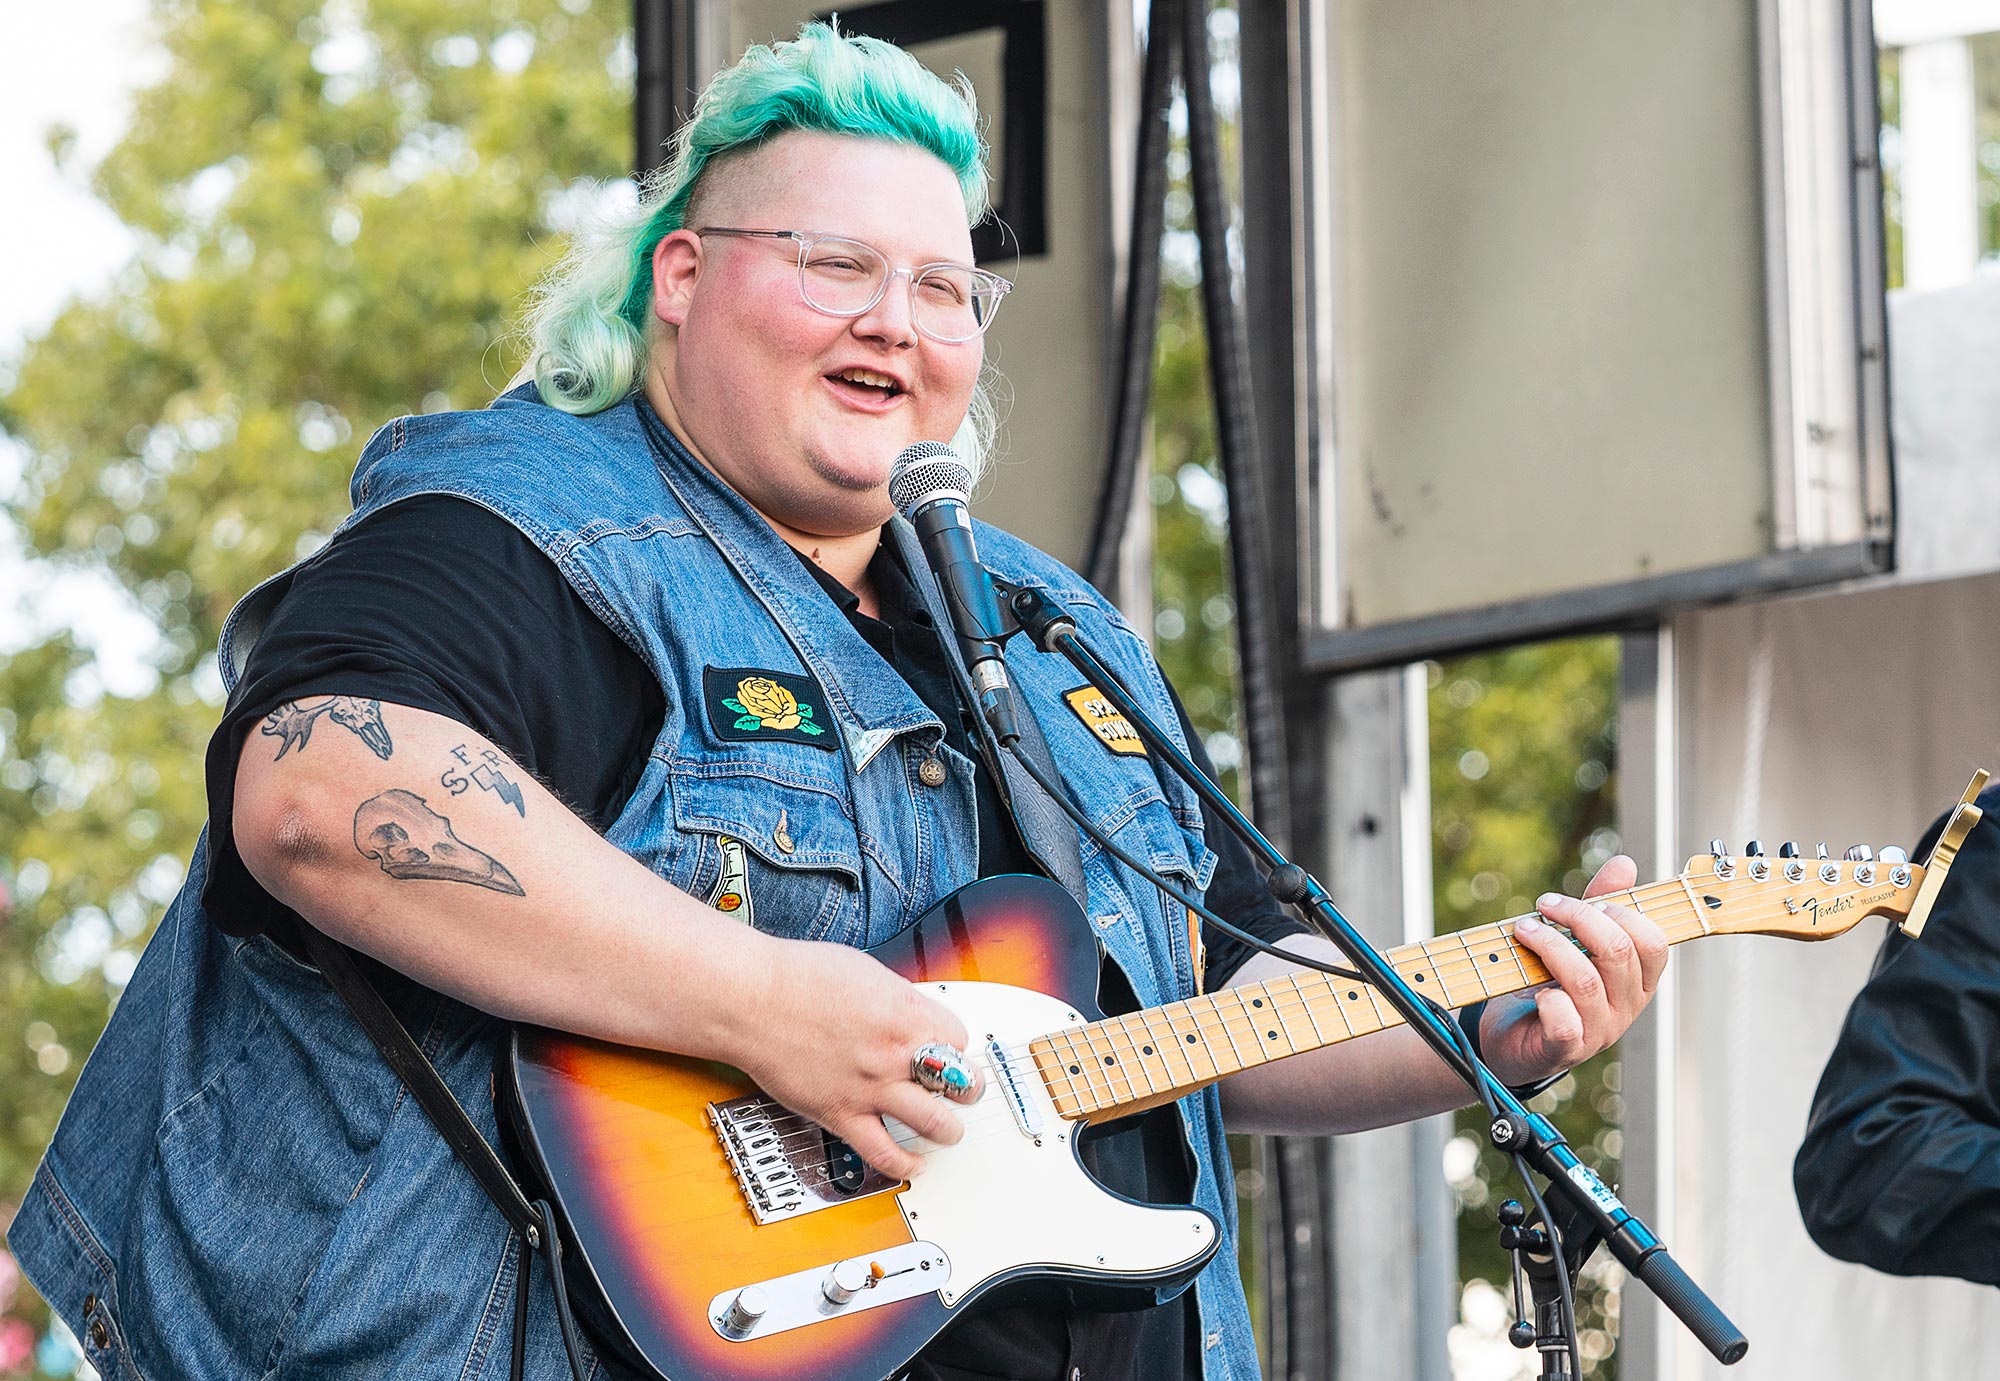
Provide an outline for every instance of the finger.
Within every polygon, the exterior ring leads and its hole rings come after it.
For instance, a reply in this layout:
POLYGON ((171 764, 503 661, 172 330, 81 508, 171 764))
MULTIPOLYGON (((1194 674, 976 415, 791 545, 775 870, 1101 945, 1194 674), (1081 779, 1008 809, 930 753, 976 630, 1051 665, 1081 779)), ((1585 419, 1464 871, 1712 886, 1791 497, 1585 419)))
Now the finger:
POLYGON ((1637 870, 1634 860, 1628 856, 1620 854, 1609 859, 1600 867, 1583 893, 1584 899, 1592 899, 1609 892, 1628 890, 1636 884, 1637 870))
POLYGON ((1543 1051, 1542 1065, 1553 1071, 1578 1064, 1590 1054, 1586 1025, 1576 1004, 1566 991, 1557 986, 1538 990, 1535 1000, 1539 1019, 1538 1028, 1543 1051))
POLYGON ((888 1178, 896 1180, 909 1180, 922 1172, 926 1165, 919 1155, 899 1145, 881 1118, 873 1115, 857 1115, 830 1123, 829 1128, 872 1168, 888 1178))
POLYGON ((895 1118, 931 1142, 940 1146, 957 1144, 964 1135, 963 1123, 952 1104, 911 1082, 894 1087, 883 1097, 883 1113, 895 1118))
POLYGON ((1646 991, 1637 946, 1632 934, 1596 904, 1547 893, 1536 902, 1543 915, 1567 927, 1582 951, 1574 955, 1595 970, 1604 988, 1606 1004, 1621 1014, 1635 1014, 1644 1004, 1646 991))
POLYGON ((1663 929, 1643 912, 1635 908, 1612 903, 1600 903, 1600 909, 1612 920, 1624 929, 1633 942, 1640 967, 1643 993, 1649 995, 1654 991, 1667 964, 1670 945, 1663 929))
MULTIPOLYGON (((1593 959, 1584 955, 1568 936, 1534 916, 1523 917, 1516 925, 1516 938, 1539 957, 1552 978, 1569 997, 1588 1024, 1613 1021, 1605 975, 1593 959)), ((1558 914, 1553 918, 1572 926, 1570 907, 1581 909, 1587 905, 1569 898, 1543 897, 1537 904, 1558 914)), ((1636 964, 1632 983, 1636 988, 1636 964)), ((1622 940, 1629 949, 1629 937, 1622 940)))

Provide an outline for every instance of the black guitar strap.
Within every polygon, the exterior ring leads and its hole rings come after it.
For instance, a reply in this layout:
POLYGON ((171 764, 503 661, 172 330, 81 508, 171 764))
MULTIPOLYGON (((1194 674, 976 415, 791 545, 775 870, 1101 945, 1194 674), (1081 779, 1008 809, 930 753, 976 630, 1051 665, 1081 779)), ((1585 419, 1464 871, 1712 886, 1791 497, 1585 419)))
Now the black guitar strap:
POLYGON ((524 1244, 516 1293, 511 1378, 522 1381, 532 1253, 540 1250, 548 1256, 560 1328, 575 1381, 586 1381, 563 1275, 560 1242, 547 1201, 530 1202, 426 1056, 346 948, 305 922, 299 928, 312 960, 389 1065, 524 1244))

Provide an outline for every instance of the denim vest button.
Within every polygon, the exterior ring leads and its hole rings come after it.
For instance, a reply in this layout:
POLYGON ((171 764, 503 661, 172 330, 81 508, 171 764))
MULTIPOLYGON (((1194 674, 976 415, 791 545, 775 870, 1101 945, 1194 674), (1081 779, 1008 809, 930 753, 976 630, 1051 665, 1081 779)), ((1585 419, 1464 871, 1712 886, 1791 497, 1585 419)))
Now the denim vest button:
POLYGON ((101 1351, 107 1349, 109 1344, 109 1336, 107 1328, 101 1319, 92 1318, 87 1328, 88 1342, 92 1348, 101 1351))
POLYGON ((93 1293, 87 1293, 82 1306, 83 1314, 88 1315, 94 1313, 98 1304, 97 1296, 93 1293))
POLYGON ((935 788, 944 785, 948 777, 948 769, 943 761, 936 757, 926 757, 918 767, 919 780, 926 786, 935 788))

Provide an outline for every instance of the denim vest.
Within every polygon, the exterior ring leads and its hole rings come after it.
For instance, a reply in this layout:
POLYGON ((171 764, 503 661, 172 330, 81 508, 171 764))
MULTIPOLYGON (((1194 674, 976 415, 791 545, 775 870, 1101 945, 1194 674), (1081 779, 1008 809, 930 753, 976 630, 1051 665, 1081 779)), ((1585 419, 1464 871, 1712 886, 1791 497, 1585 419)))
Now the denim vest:
MULTIPOLYGON (((89 1061, 9 1236, 21 1265, 106 1377, 505 1377, 519 1250, 504 1222, 317 973, 265 937, 231 938, 206 919, 200 904, 206 848, 198 848, 185 885, 160 924, 89 1061)), ((743 500, 677 445, 654 448, 632 403, 583 419, 543 406, 523 389, 480 412, 400 418, 370 440, 353 479, 353 521, 407 497, 446 492, 480 504, 516 526, 553 560, 582 600, 646 662, 665 690, 666 718, 637 786, 606 837, 675 886, 703 899, 717 894, 727 861, 746 874, 757 927, 778 935, 868 947, 895 935, 977 871, 972 766, 942 744, 938 719, 864 641, 776 535, 743 500), (707 718, 703 668, 752 669, 811 679, 822 689, 836 741, 725 741, 707 718), (942 786, 924 785, 918 767, 942 754, 953 769, 942 786)), ((1062 699, 1080 680, 1063 661, 1015 643, 1009 660, 1021 705, 1036 716, 1073 799, 1126 848, 1187 886, 1205 887, 1213 868, 1195 798, 1147 757, 1113 752, 1062 699)), ((1236 1265, 1233 1181, 1214 1088, 1178 1103, 1196 1167, 1195 1201, 1228 1226, 1225 1241, 1196 1284, 1207 1378, 1230 1381, 1257 1376, 1257 1360, 1236 1265)), ((1092 927, 1147 1006, 1189 995, 1195 979, 1184 918, 1085 839, 1082 854, 1092 927)), ((1046 586, 1138 695, 1176 733, 1163 681, 1141 638, 1073 573, 1016 538, 981 525, 980 552, 1000 575, 1046 586)), ((490 1082, 501 1024, 418 984, 392 976, 385 995, 489 1139, 498 1137, 490 1082)), ((257 631, 292 579, 288 571, 252 591, 224 625, 220 661, 232 690, 257 631)), ((530 1375, 566 1377, 546 1277, 537 1272, 530 1312, 530 1375)))

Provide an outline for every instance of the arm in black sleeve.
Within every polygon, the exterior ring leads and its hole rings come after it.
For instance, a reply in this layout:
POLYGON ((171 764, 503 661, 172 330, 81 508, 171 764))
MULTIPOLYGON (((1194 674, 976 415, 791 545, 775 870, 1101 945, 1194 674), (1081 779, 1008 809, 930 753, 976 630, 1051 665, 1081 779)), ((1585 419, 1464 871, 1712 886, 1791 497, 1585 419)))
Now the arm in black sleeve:
MULTIPOLYGON (((664 715, 664 696, 647 666, 587 606, 550 560, 514 526, 470 501, 434 494, 396 503, 343 530, 319 556, 298 569, 258 638, 208 750, 206 770, 210 812, 205 908, 228 933, 247 934, 286 922, 287 913, 250 877, 233 840, 234 786, 245 743, 261 735, 273 756, 296 746, 265 718, 287 702, 346 695, 425 710, 456 720, 485 737, 595 828, 604 829, 628 797, 664 715)), ((474 764, 441 760, 425 768, 443 778, 466 781, 474 764)), ((345 733, 327 718, 306 723, 307 734, 345 733)))
MULTIPOLYGON (((1808 1232, 1829 1254, 1895 1274, 1955 1276, 1992 1285, 2000 1280, 2000 1020, 2000 819, 2000 791, 1988 791, 1979 803, 1988 812, 1963 845, 1921 938, 1912 940, 1892 930, 1871 977, 1854 1001, 1814 1099, 1806 1137, 1794 1164, 1794 1185, 1808 1232)), ((1919 850, 1922 858, 1941 830, 1940 820, 1919 850)))

